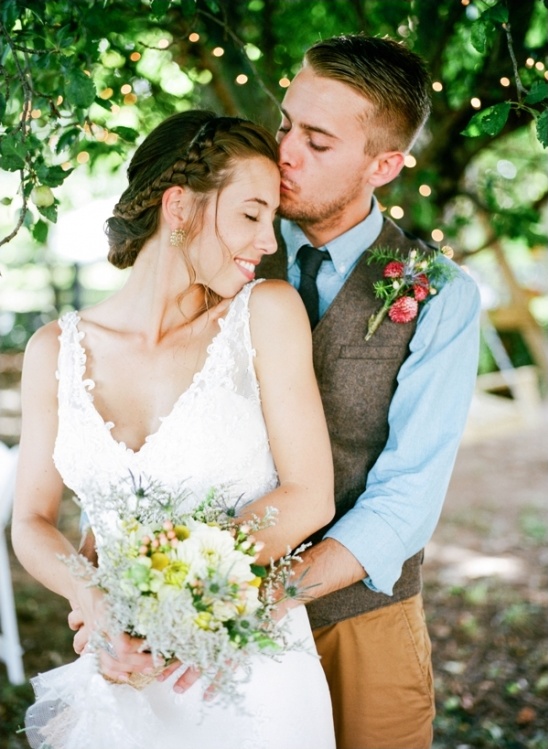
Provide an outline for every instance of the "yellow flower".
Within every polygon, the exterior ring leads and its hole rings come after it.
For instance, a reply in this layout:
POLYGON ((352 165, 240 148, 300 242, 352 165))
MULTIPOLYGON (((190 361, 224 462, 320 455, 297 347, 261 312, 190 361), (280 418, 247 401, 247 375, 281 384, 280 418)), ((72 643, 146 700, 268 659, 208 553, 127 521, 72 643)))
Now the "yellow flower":
POLYGON ((170 562, 169 557, 165 553, 161 552, 154 552, 151 557, 152 568, 158 570, 162 570, 168 566, 170 562))
POLYGON ((210 629, 210 624, 213 617, 211 613, 207 612, 200 612, 196 617, 194 621, 198 627, 204 630, 210 629))
POLYGON ((164 575, 165 584, 181 587, 184 585, 189 571, 189 566, 187 563, 179 561, 174 561, 165 568, 164 575))
POLYGON ((182 540, 187 539, 190 535, 190 531, 188 527, 184 525, 176 525, 173 529, 176 535, 177 539, 182 540))

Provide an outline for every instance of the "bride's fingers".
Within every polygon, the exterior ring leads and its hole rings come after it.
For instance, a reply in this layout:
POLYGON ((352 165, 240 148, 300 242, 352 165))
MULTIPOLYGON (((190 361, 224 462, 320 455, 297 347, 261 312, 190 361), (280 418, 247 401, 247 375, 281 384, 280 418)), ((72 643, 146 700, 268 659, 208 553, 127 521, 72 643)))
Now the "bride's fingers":
POLYGON ((68 615, 68 625, 71 630, 76 631, 80 629, 84 625, 84 621, 81 610, 75 606, 68 615))
POLYGON ((174 684, 173 687, 174 691, 178 693, 183 693, 193 685, 200 677, 200 673, 197 669, 193 668, 187 668, 174 684))
POLYGON ((178 669, 182 666, 181 662, 177 660, 172 662, 157 676, 157 680, 162 681, 166 680, 170 676, 178 669))
POLYGON ((85 652, 88 644, 89 638, 89 634, 87 628, 83 625, 76 633, 73 638, 73 648, 75 652, 80 655, 85 652))
POLYGON ((153 673, 155 669, 160 668, 164 665, 163 659, 154 658, 150 652, 143 651, 144 644, 142 639, 130 637, 131 636, 123 634, 110 638, 104 636, 99 652, 101 670, 109 675, 116 673, 153 673))
MULTIPOLYGON (((221 672, 219 671, 210 684, 204 692, 203 699, 207 702, 211 702, 217 696, 220 684, 220 676, 221 672)), ((226 661, 226 666, 231 667, 233 671, 236 668, 231 661, 226 661)))

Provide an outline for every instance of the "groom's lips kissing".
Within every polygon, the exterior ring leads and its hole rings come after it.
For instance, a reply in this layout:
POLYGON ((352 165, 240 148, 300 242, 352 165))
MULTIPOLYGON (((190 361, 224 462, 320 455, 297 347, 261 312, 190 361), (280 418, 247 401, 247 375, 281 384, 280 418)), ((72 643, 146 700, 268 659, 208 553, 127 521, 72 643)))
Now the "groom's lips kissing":
POLYGON ((289 180, 285 179, 287 178, 282 178, 282 180, 280 184, 280 193, 282 194, 295 191, 295 187, 294 183, 289 180))
POLYGON ((255 276, 255 268, 259 261, 253 261, 237 257, 234 260, 239 269, 245 277, 249 280, 254 280, 255 276))

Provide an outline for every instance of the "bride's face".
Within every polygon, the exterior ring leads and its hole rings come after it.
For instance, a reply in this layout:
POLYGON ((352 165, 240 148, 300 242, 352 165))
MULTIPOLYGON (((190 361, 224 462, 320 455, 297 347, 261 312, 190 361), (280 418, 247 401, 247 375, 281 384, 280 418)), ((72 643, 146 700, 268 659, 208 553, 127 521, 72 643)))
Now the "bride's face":
POLYGON ((189 257, 196 274, 196 282, 206 285, 222 297, 231 298, 248 282, 254 279, 256 267, 264 255, 275 252, 277 245, 272 223, 279 203, 280 176, 277 166, 264 157, 252 157, 241 161, 234 169, 231 181, 221 191, 211 194, 204 211, 200 231, 191 243, 189 257))

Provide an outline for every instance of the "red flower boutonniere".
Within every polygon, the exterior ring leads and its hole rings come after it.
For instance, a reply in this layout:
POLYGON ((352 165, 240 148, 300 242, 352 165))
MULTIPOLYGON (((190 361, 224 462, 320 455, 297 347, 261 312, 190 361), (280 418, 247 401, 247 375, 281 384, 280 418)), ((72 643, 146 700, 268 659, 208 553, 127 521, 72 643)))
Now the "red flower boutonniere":
POLYGON ((387 315, 394 323, 407 323, 416 318, 419 310, 419 305, 438 292, 438 284, 450 279, 456 271, 449 264, 439 262, 439 256, 452 257, 454 251, 449 247, 445 247, 438 251, 422 253, 415 249, 411 250, 406 257, 402 257, 399 252, 380 248, 371 251, 367 262, 385 262, 382 279, 374 283, 375 296, 383 301, 382 307, 369 318, 365 341, 369 340, 387 315))

